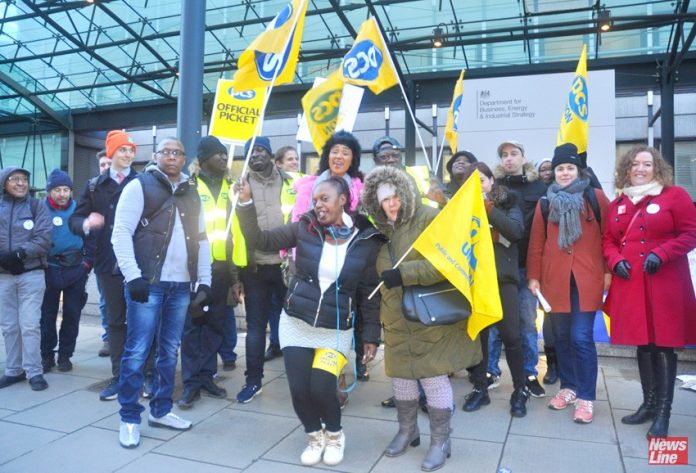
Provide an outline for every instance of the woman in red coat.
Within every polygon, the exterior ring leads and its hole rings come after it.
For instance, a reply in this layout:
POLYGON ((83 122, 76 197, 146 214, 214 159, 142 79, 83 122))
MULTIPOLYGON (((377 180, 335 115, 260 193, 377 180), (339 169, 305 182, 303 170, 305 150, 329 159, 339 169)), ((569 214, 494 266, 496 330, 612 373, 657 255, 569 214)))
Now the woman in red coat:
POLYGON ((674 348, 696 343, 696 303, 686 254, 696 247, 696 209, 686 191, 672 184, 671 168, 653 147, 639 146, 633 148, 621 158, 617 165, 616 186, 624 194, 611 203, 603 243, 604 254, 609 266, 618 277, 613 279, 604 308, 611 320, 611 342, 615 344, 636 345, 639 371, 644 401, 634 414, 622 418, 623 424, 640 424, 655 419, 646 436, 667 436, 676 374, 677 357, 674 348))
POLYGON ((561 390, 548 402, 548 407, 559 411, 575 403, 574 420, 579 423, 590 423, 593 419, 593 402, 596 397, 596 385, 598 369, 597 354, 593 336, 595 314, 602 306, 602 297, 611 277, 606 268, 602 254, 602 226, 606 219, 608 200, 602 191, 591 187, 589 175, 581 169, 576 146, 565 143, 555 149, 552 162, 554 181, 547 190, 548 216, 544 217, 542 199, 537 205, 532 226, 527 260, 528 286, 533 295, 540 290, 551 306, 549 313, 555 339, 561 390))

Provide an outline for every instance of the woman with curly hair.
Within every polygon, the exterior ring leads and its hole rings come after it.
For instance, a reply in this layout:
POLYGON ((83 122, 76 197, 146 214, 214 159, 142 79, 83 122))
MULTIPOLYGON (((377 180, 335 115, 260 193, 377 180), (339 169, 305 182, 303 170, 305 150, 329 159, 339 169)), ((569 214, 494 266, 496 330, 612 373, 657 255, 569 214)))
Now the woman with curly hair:
POLYGON ((637 359, 644 401, 635 413, 621 418, 624 424, 641 424, 652 420, 647 437, 667 437, 676 376, 677 356, 673 348, 696 344, 696 303, 686 254, 696 247, 696 210, 688 193, 680 187, 672 185, 672 170, 655 148, 644 146, 637 146, 628 151, 617 163, 616 188, 622 190, 622 195, 610 203, 603 243, 604 255, 609 266, 617 277, 613 278, 604 308, 611 320, 611 344, 637 345, 637 359))

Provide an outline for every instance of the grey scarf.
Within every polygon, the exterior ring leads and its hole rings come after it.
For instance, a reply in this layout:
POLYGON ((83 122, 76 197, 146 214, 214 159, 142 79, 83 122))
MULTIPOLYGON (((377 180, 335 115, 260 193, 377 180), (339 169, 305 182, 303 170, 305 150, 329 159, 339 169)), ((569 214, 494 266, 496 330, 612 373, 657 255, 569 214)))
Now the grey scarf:
POLYGON ((569 249, 573 243, 579 239, 582 235, 580 215, 584 208, 584 202, 583 191, 589 184, 589 179, 585 178, 577 178, 565 187, 561 187, 557 182, 552 183, 547 190, 547 196, 550 205, 549 220, 559 225, 558 246, 563 249, 569 249))

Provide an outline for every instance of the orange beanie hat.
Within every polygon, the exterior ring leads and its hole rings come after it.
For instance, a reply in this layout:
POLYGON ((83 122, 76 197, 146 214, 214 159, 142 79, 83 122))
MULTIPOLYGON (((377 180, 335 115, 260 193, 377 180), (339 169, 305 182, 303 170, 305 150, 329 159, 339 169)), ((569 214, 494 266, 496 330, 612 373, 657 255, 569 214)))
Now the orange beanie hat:
POLYGON ((135 152, 136 146, 126 132, 119 130, 112 130, 107 134, 105 147, 106 149, 106 153, 109 158, 112 158, 113 154, 122 146, 131 146, 135 152))

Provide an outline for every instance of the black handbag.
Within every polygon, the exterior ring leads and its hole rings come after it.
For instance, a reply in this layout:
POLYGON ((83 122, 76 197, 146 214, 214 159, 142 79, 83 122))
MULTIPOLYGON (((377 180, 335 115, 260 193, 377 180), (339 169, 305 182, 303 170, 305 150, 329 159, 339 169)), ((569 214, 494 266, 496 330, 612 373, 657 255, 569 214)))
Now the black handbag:
MULTIPOLYGON (((403 287, 402 310, 405 318, 410 321, 417 322, 427 326, 448 325, 468 319, 471 314, 471 305, 464 295, 447 280, 428 286, 413 285, 403 287)), ((387 243, 391 260, 394 265, 395 261, 391 244, 387 243)))

